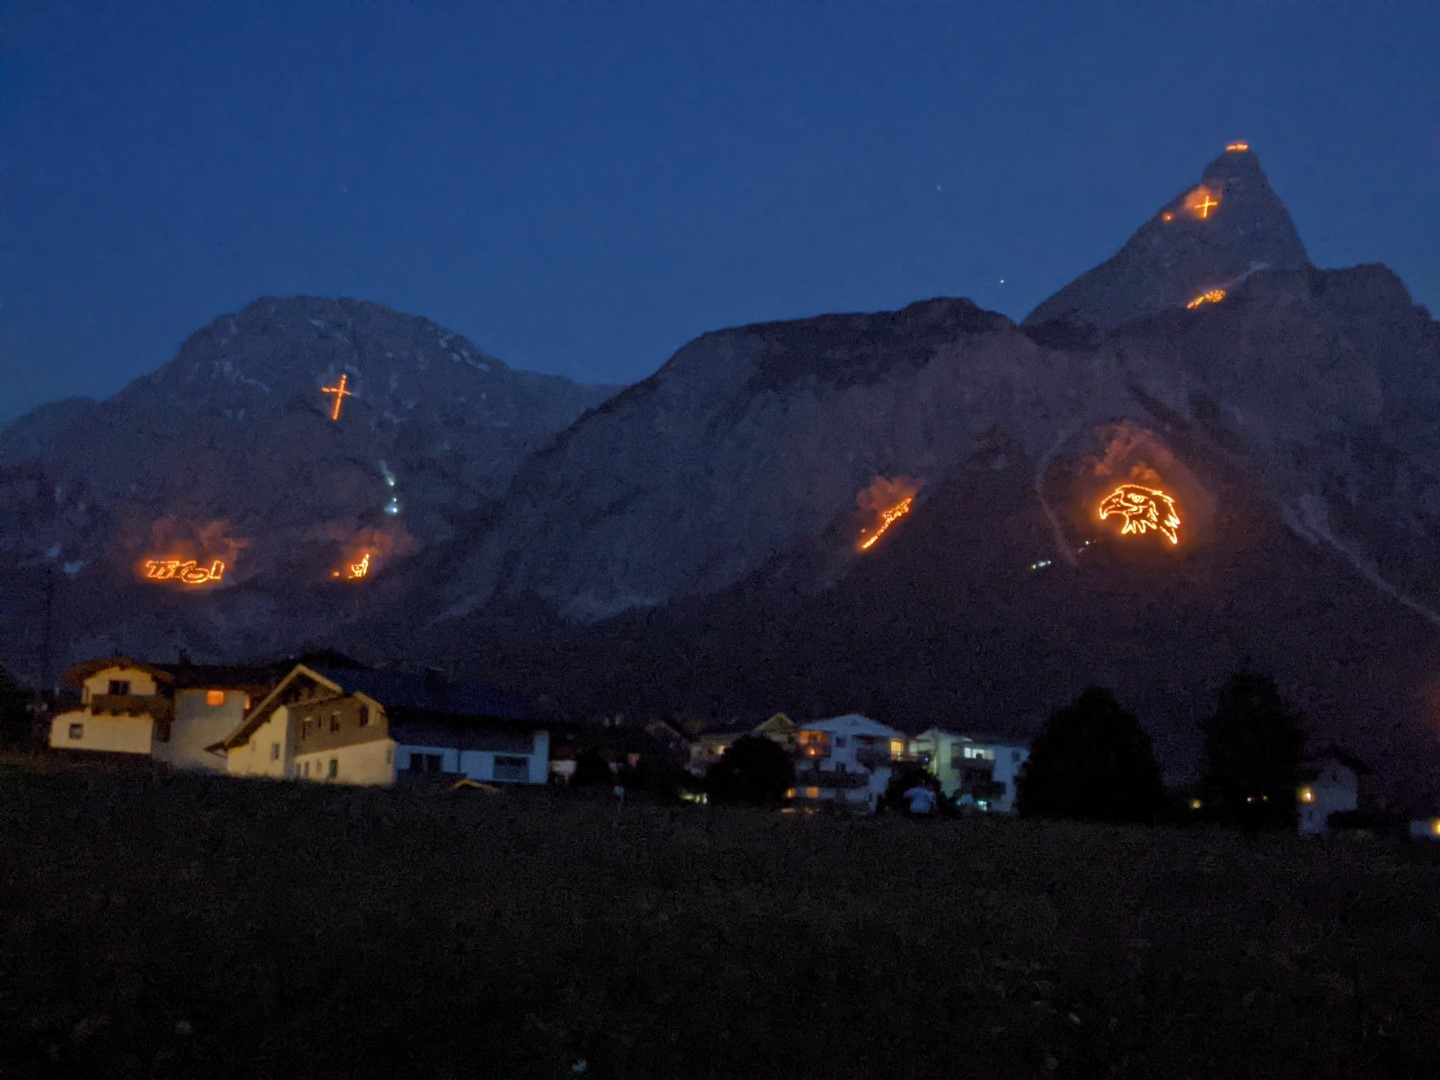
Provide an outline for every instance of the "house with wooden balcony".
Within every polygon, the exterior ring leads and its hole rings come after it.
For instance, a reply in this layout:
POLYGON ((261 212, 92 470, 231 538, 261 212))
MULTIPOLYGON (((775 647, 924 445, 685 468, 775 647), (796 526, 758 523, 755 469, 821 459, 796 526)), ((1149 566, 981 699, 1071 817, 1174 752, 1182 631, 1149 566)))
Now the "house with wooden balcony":
POLYGON ((946 797, 983 811, 1008 813, 1013 809, 1019 774, 1029 756, 1029 741, 1021 738, 979 733, 964 733, 933 727, 908 740, 907 747, 910 757, 922 764, 936 776, 946 797))
POLYGON ((79 704, 52 717, 49 744, 52 749, 77 756, 152 761, 177 769, 223 772, 225 763, 206 748, 237 725, 255 696, 265 694, 279 677, 277 668, 197 665, 184 661, 174 664, 154 664, 123 656, 110 656, 74 666, 63 673, 63 679, 79 692, 79 704))
POLYGON ((867 804, 873 806, 884 793, 895 766, 907 758, 907 738, 901 732, 858 713, 798 725, 795 737, 797 760, 796 796, 816 788, 820 801, 838 801, 853 805, 867 804))

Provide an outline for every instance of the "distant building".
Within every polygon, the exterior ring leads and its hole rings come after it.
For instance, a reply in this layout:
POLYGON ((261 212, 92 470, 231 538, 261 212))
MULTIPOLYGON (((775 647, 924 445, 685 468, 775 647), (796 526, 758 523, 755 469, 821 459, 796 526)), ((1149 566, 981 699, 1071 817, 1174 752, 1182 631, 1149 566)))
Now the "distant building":
POLYGON ((1019 774, 1029 755, 1029 744, 1027 740, 995 735, 967 734, 933 727, 908 740, 908 755, 922 764, 936 776, 946 797, 956 799, 983 811, 1008 813, 1013 810, 1019 774))
POLYGON ((379 671, 358 667, 338 668, 298 664, 221 744, 230 774, 382 786, 393 785, 398 778, 461 779, 504 784, 544 784, 549 777, 549 727, 530 703, 481 685, 452 683, 428 673, 379 671))
POLYGON ((1317 836, 1328 831, 1330 816, 1336 812, 1356 812, 1360 802, 1360 777, 1369 772, 1368 767, 1351 755, 1337 748, 1331 748, 1307 761, 1302 768, 1300 786, 1297 792, 1297 821, 1299 833, 1317 836))
POLYGON ((777 713, 754 727, 743 725, 706 731, 691 740, 688 770, 695 775, 703 776, 712 765, 718 762, 731 745, 740 738, 747 735, 769 738, 793 755, 796 750, 797 727, 784 713, 777 713))
POLYGON ((797 756, 796 797, 806 797, 813 788, 821 801, 838 801, 853 805, 874 805, 884 793, 895 765, 906 759, 907 741, 902 732, 859 714, 847 715, 798 725, 795 734, 797 756))
POLYGON ((265 694, 280 676, 274 667, 231 667, 188 664, 153 664, 118 655, 75 665, 62 674, 66 682, 80 691, 79 707, 56 714, 51 721, 49 743, 52 749, 80 754, 120 756, 138 760, 145 758, 183 770, 224 771, 225 762, 206 749, 240 723, 254 696, 265 694))

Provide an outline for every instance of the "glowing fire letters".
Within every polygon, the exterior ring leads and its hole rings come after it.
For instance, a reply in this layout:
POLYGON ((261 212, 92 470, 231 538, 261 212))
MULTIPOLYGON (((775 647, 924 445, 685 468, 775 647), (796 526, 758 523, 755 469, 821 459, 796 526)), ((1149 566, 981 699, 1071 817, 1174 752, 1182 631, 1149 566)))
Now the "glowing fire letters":
POLYGON ((869 550, 890 527, 897 520, 909 512, 913 501, 913 496, 908 496, 899 503, 883 511, 880 523, 874 532, 859 544, 859 550, 864 551, 869 550))
POLYGON ((176 580, 188 585, 199 585, 222 580, 226 565, 223 561, 215 560, 207 567, 199 565, 195 560, 148 560, 144 563, 146 580, 176 580))
POLYGON ((367 551, 360 562, 349 564, 343 575, 341 570, 332 571, 331 578, 339 578, 343 576, 348 580, 358 580, 366 576, 370 567, 371 554, 367 551))
POLYGON ((347 396, 354 396, 352 392, 346 389, 348 374, 342 373, 337 385, 328 387, 322 387, 321 393, 328 395, 334 394, 335 398, 332 413, 332 421, 339 421, 342 409, 343 398, 347 396))
POLYGON ((1101 521, 1115 514, 1123 517, 1122 535, 1143 535, 1153 529, 1166 537, 1171 544, 1178 544, 1178 529, 1181 524, 1172 498, 1161 490, 1128 483, 1118 487, 1098 505, 1098 513, 1101 521))
POLYGON ((1192 310, 1201 306, 1207 303, 1218 303, 1224 300, 1227 294, 1225 290, 1221 289, 1211 289, 1195 297, 1187 303, 1186 308, 1192 310))

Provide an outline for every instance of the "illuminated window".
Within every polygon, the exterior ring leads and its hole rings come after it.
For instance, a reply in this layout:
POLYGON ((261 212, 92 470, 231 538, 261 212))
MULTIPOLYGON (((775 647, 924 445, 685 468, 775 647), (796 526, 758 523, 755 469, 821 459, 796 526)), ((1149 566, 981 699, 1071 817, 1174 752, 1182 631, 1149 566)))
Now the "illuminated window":
POLYGON ((812 786, 804 789, 805 797, 812 799, 819 799, 821 794, 819 786, 812 786))
POLYGON ((1314 803, 1316 795, 1312 787, 1303 787, 1299 793, 1299 798, 1302 803, 1314 803))
POLYGON ((218 707, 223 705, 225 700, 225 692, 222 690, 208 690, 206 693, 206 704, 210 707, 218 707))
POLYGON ((131 684, 129 680, 110 680, 108 684, 108 695, 125 696, 131 694, 131 684))
POLYGON ((71 723, 69 726, 68 737, 72 740, 83 739, 83 723, 71 723))
POLYGON ((893 756, 901 756, 905 754, 906 746, 904 739, 892 739, 890 742, 890 751, 893 756))

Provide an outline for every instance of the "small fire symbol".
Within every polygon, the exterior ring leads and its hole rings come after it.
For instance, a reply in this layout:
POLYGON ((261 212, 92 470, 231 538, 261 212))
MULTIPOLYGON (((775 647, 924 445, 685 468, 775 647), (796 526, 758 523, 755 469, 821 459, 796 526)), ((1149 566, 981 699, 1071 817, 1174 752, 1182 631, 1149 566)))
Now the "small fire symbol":
POLYGON ((371 554, 367 550, 359 563, 349 564, 344 573, 338 570, 332 572, 332 578, 339 578, 343 576, 348 580, 355 580, 363 578, 367 575, 370 567, 371 554))
POLYGON ((1178 544, 1178 529, 1181 524, 1172 497, 1158 489, 1127 483, 1118 487, 1099 504, 1098 513, 1102 521, 1116 514, 1124 518, 1121 535, 1143 535, 1153 529, 1166 537, 1171 544, 1178 544))
POLYGON ((1208 303, 1218 303, 1224 300, 1227 294, 1224 289, 1211 289, 1197 296, 1188 302, 1186 308, 1192 310, 1208 303))

